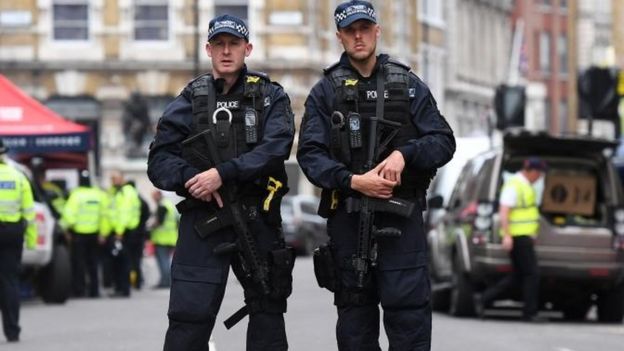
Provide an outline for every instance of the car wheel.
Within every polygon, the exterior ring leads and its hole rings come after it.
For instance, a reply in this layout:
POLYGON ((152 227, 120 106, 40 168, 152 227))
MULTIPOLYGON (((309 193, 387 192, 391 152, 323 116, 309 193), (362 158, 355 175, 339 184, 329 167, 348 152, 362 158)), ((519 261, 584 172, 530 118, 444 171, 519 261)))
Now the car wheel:
POLYGON ((39 273, 39 292, 44 302, 49 303, 64 303, 70 295, 71 289, 71 268, 69 252, 66 246, 61 244, 55 244, 52 259, 39 273))
POLYGON ((598 321, 609 323, 621 323, 624 316, 624 284, 609 291, 603 293, 598 296, 597 309, 598 321))
POLYGON ((453 264, 452 287, 450 295, 450 314, 456 316, 474 316, 475 314, 473 298, 473 286, 467 274, 463 270, 459 257, 455 256, 453 264))

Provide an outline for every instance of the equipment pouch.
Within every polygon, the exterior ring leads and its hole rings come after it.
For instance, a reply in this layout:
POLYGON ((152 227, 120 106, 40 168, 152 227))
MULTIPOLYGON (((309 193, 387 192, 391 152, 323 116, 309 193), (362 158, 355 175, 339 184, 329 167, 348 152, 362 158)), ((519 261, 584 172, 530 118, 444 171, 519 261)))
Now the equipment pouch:
POLYGON ((291 247, 285 247, 287 248, 278 249, 271 251, 269 255, 269 275, 271 290, 271 297, 275 299, 284 299, 291 295, 292 289, 292 271, 294 267, 295 255, 295 250, 291 247))
POLYGON ((337 269, 330 248, 330 244, 327 243, 322 245, 314 250, 313 258, 314 270, 318 285, 322 288, 325 288, 332 292, 336 292, 338 284, 337 269))
POLYGON ((202 238, 204 238, 211 234, 216 232, 221 229, 231 225, 232 221, 230 218, 224 218, 227 217, 225 211, 219 211, 217 212, 209 213, 205 216, 200 216, 196 223, 194 224, 194 228, 198 235, 202 238))

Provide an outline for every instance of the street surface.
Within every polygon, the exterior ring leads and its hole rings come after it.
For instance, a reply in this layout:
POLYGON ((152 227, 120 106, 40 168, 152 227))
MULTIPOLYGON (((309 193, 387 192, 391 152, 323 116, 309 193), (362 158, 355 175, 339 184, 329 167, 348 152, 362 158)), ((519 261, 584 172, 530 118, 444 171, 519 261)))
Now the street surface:
MULTIPOLYGON (((21 324, 23 329, 20 344, 8 344, 0 337, 0 351, 147 351, 162 350, 162 343, 167 324, 166 313, 168 298, 168 290, 152 290, 148 288, 134 293, 130 299, 71 299, 64 305, 46 305, 38 300, 25 301, 22 306, 21 324)), ((512 313, 512 317, 491 317, 485 320, 471 319, 459 319, 436 313, 433 320, 433 350, 438 351, 611 351, 624 350, 624 325, 604 325, 591 321, 579 323, 568 323, 557 320, 544 324, 529 324, 518 321, 517 314, 512 313)), ((313 274, 311 257, 298 257, 294 274, 294 291, 289 303, 289 312, 286 316, 287 330, 291 350, 300 351, 336 350, 334 331, 336 314, 329 293, 317 287, 313 274)), ((231 273, 230 280, 225 298, 214 331, 214 343, 218 351, 245 350, 246 319, 228 332, 221 322, 242 305, 242 290, 231 273)), ((147 258, 144 265, 148 287, 153 285, 158 277, 153 258, 147 258)), ((384 336, 381 342, 382 349, 387 350, 387 342, 384 336)))

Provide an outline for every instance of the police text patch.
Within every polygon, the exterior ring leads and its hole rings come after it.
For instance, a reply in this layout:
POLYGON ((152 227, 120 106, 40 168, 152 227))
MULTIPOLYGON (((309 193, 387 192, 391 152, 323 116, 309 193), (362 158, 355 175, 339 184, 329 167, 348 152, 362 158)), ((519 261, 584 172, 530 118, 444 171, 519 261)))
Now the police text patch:
POLYGON ((0 181, 0 190, 12 190, 16 188, 16 182, 14 181, 0 181))

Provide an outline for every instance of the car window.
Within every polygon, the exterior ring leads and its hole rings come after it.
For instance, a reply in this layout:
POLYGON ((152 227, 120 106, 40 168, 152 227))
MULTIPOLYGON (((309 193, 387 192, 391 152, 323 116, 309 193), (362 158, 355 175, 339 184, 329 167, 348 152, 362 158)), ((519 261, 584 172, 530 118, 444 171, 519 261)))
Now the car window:
POLYGON ((463 201, 461 200, 465 198, 466 191, 466 187, 468 182, 469 175, 471 174, 473 167, 473 162, 471 161, 464 166, 456 183, 453 191, 449 200, 449 208, 453 209, 458 207, 462 205, 463 201))
POLYGON ((491 185, 491 182, 495 181, 492 177, 493 169, 496 157, 493 154, 483 161, 481 168, 478 171, 475 178, 479 180, 478 184, 475 188, 475 197, 479 200, 487 200, 489 197, 489 193, 491 185))
POLYGON ((285 198, 282 200, 281 207, 281 215, 284 216, 289 217, 293 217, 293 209, 292 202, 285 198))
POLYGON ((317 211, 317 205, 314 203, 306 202, 302 202, 301 205, 301 209, 303 213, 312 215, 316 215, 317 211))

